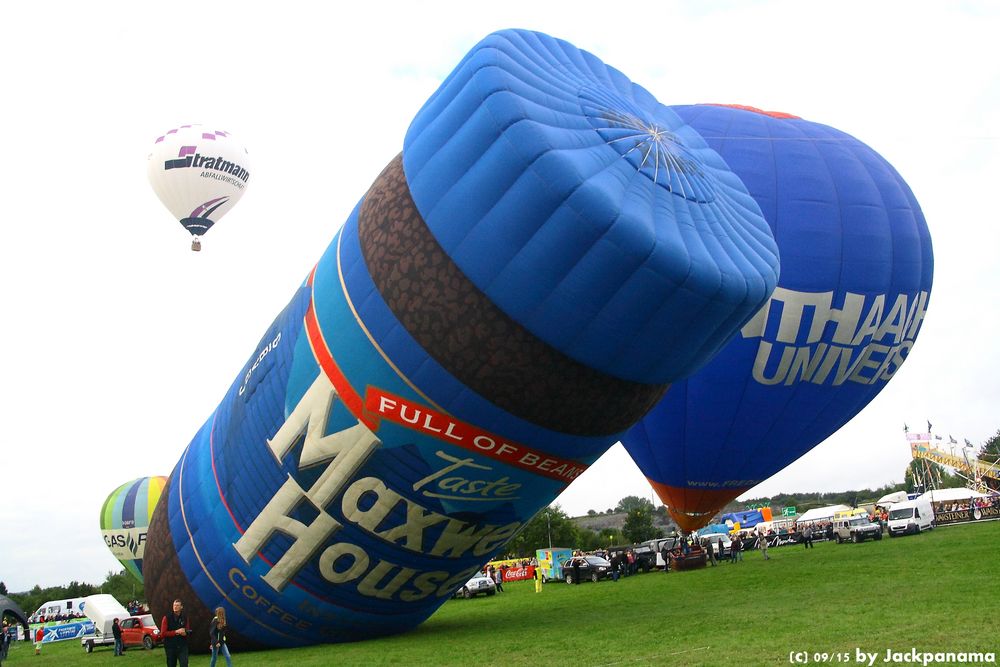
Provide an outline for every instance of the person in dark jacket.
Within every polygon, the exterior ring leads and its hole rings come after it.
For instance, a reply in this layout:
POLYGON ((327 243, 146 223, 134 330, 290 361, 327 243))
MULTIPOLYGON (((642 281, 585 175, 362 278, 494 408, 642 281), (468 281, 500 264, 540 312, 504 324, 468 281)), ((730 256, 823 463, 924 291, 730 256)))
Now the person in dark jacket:
POLYGON ((113 621, 112 632, 114 640, 114 656, 118 656, 123 655, 124 649, 121 626, 120 625, 120 619, 116 618, 113 621))
POLYGON ((190 633, 190 625, 187 617, 183 610, 182 600, 176 599, 172 606, 172 612, 163 617, 161 624, 161 635, 165 652, 167 667, 188 667, 188 645, 187 638, 190 633))
POLYGON ((227 667, 232 667, 231 656, 226 641, 225 633, 227 626, 225 609, 218 606, 215 610, 215 615, 211 622, 209 630, 211 654, 211 660, 210 667, 215 667, 218 654, 221 654, 225 659, 227 667))
POLYGON ((705 542, 705 547, 708 561, 713 568, 716 564, 716 560, 715 551, 712 539, 708 538, 705 542))

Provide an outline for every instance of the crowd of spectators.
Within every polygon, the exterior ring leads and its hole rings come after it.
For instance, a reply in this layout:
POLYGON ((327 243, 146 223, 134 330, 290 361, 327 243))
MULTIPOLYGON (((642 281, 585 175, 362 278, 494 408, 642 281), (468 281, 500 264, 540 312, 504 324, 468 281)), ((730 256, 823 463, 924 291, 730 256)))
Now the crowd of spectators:
POLYGON ((51 614, 39 614, 28 620, 32 623, 46 624, 49 623, 68 623, 87 618, 82 612, 74 611, 68 612, 59 612, 51 614))

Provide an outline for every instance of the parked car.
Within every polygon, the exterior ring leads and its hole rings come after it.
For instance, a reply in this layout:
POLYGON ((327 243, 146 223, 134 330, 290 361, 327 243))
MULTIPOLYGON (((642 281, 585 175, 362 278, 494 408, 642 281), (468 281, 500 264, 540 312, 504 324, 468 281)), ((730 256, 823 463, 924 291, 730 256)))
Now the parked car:
POLYGON ((882 528, 880 524, 872 523, 867 516, 861 515, 846 517, 839 517, 835 519, 833 528, 836 540, 838 544, 848 540, 857 543, 869 539, 882 540, 882 528))
MULTIPOLYGON (((147 650, 162 645, 162 636, 151 614, 147 614, 139 616, 133 616, 120 619, 119 624, 121 629, 123 643, 126 648, 140 646, 147 650)), ((114 641, 110 630, 100 636, 92 636, 84 637, 81 642, 85 651, 90 654, 96 646, 107 645, 113 645, 114 641)))
POLYGON ((610 577, 612 568, 611 563, 607 559, 596 556, 589 555, 587 556, 578 556, 568 559, 562 563, 562 570, 565 582, 571 584, 575 582, 575 565, 579 564, 579 576, 581 582, 589 579, 594 582, 597 582, 604 578, 610 577))
POLYGON ((668 552, 680 546, 681 540, 680 536, 673 535, 668 537, 656 538, 643 542, 635 547, 635 552, 643 573, 652 569, 664 569, 667 565, 662 555, 665 548, 668 552))
POLYGON ((634 555, 637 570, 647 572, 657 566, 657 553, 651 545, 655 541, 651 540, 649 541, 632 545, 610 547, 607 551, 608 560, 610 561, 616 557, 626 557, 627 552, 631 549, 634 555))
POLYGON ((488 596, 493 596, 496 592, 496 585, 493 579, 486 575, 480 572, 474 576, 463 586, 454 593, 453 597, 463 597, 468 599, 480 594, 484 594, 488 596))
POLYGON ((713 548, 716 559, 725 559, 730 557, 732 541, 729 535, 725 533, 708 533, 703 535, 698 536, 699 541, 704 542, 711 541, 713 548), (722 547, 720 548, 719 544, 720 538, 722 541, 722 547))

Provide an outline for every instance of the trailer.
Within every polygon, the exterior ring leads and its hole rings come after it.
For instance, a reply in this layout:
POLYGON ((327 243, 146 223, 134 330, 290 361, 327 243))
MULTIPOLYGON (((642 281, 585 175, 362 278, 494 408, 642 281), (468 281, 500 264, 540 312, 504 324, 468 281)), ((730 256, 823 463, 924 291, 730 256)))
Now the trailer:
POLYGON ((544 582, 556 580, 561 582, 564 578, 564 574, 562 568, 562 564, 572 558, 573 553, 572 549, 566 548, 537 549, 536 556, 541 577, 544 582))
POLYGON ((95 647, 115 644, 112 627, 115 619, 122 620, 131 616, 127 610, 112 596, 108 594, 95 594, 84 599, 83 611, 94 624, 94 633, 81 638, 81 645, 88 654, 93 651, 95 647))

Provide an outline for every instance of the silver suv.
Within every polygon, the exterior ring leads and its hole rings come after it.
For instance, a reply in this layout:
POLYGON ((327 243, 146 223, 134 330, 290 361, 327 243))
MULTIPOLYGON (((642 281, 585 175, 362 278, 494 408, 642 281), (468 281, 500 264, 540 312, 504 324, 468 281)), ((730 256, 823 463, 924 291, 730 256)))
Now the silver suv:
POLYGON ((860 515, 850 517, 838 518, 834 520, 833 527, 835 538, 838 544, 848 540, 857 543, 869 539, 882 540, 882 528, 880 524, 872 523, 867 516, 860 515))
POLYGON ((467 599, 483 593, 488 596, 493 596, 496 592, 496 585, 493 579, 481 572, 475 575, 463 586, 454 592, 453 597, 463 597, 467 599))

